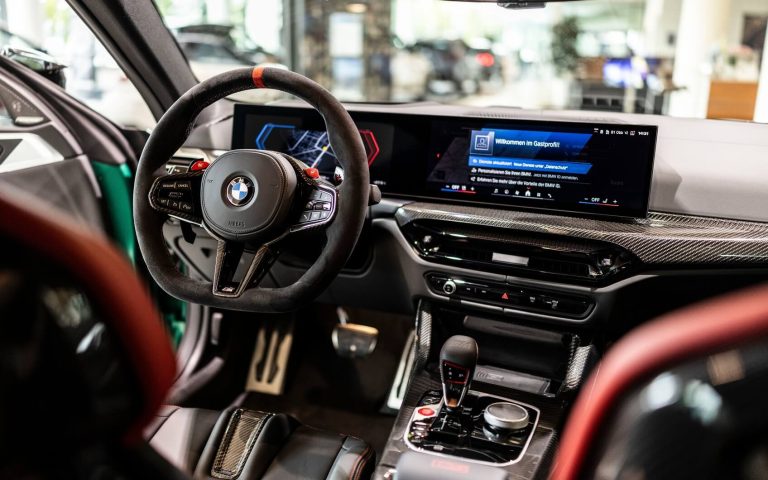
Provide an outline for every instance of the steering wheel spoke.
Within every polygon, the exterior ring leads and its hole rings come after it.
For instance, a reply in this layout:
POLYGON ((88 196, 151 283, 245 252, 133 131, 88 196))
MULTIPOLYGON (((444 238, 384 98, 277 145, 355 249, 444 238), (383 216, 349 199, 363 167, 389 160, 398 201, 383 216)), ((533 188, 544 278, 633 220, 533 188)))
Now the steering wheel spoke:
POLYGON ((152 185, 149 194, 150 205, 153 209, 183 221, 197 225, 202 225, 202 212, 200 194, 200 186, 203 172, 192 172, 179 174, 165 175, 157 178, 152 185))
POLYGON ((290 233, 323 228, 330 224, 336 216, 338 201, 338 193, 335 188, 329 186, 318 184, 313 187, 308 196, 303 208, 299 214, 299 218, 295 222, 290 228, 290 233))
POLYGON ((231 298, 240 297, 248 288, 256 287, 267 273, 279 254, 274 245, 269 243, 262 245, 256 249, 250 249, 239 243, 220 240, 218 244, 213 279, 213 294, 220 297, 231 298))

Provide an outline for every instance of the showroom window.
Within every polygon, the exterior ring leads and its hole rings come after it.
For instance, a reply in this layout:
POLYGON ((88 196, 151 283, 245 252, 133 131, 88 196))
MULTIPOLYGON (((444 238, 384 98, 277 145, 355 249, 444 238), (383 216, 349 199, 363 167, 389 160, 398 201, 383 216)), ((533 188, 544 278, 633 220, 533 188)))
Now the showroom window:
POLYGON ((687 117, 768 121, 768 61, 765 56, 768 3, 764 0, 594 0, 549 5, 546 9, 506 10, 492 3, 470 3, 426 0, 156 0, 169 28, 176 34, 197 76, 202 79, 226 68, 261 62, 279 63, 319 81, 344 100, 378 102, 429 100, 473 106, 503 105, 527 108, 572 109, 660 114, 687 117))
POLYGON ((51 75, 52 80, 64 85, 67 92, 121 126, 143 129, 151 128, 156 122, 142 97, 110 55, 90 30, 72 10, 65 0, 0 0, 0 46, 6 55, 24 63, 47 61, 63 67, 56 75, 51 75))

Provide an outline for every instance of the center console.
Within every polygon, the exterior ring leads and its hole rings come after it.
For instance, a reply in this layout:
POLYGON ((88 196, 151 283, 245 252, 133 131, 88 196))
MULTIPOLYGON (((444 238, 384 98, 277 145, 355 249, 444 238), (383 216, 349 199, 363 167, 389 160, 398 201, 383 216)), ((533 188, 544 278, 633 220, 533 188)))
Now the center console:
POLYGON ((456 306, 421 301, 417 319, 417 336, 412 351, 410 380, 393 429, 374 476, 378 479, 400 478, 406 480, 411 477, 397 469, 405 468, 419 472, 414 478, 454 478, 438 471, 424 476, 430 470, 446 468, 452 471, 482 472, 490 478, 546 478, 550 469, 559 429, 564 419, 573 394, 596 359, 596 352, 585 334, 512 323, 490 315, 483 319, 456 306), (504 323, 508 328, 491 330, 484 328, 490 323, 504 323))
POLYGON ((438 365, 442 386, 442 390, 429 390, 422 395, 412 415, 404 437, 406 444, 413 450, 457 457, 501 466, 515 463, 522 457, 531 439, 539 418, 539 410, 535 407, 506 398, 470 390, 478 358, 478 345, 472 337, 457 335, 448 339, 442 347, 438 365))
MULTIPOLYGON (((356 106, 348 110, 358 128, 367 157, 371 180, 389 200, 371 211, 371 228, 378 232, 376 251, 394 254, 370 255, 371 268, 364 274, 335 282, 338 293, 365 291, 368 304, 381 300, 381 308, 392 308, 393 297, 420 299, 415 340, 401 364, 387 406, 399 414, 377 468, 376 478, 452 478, 447 471, 430 476, 402 474, 402 462, 419 473, 419 465, 441 465, 454 472, 480 467, 487 470, 470 478, 546 478, 560 429, 575 392, 597 355, 592 343, 590 326, 610 313, 616 294, 612 287, 644 270, 649 253, 665 240, 647 241, 647 229, 664 227, 647 217, 657 135, 656 126, 520 118, 509 115, 433 115, 398 109, 356 106), (403 292, 381 294, 383 284, 403 292)), ((232 147, 273 150, 288 154, 316 169, 323 178, 337 185, 344 181, 344 171, 333 150, 322 118, 311 109, 302 107, 237 105, 234 112, 232 147)))

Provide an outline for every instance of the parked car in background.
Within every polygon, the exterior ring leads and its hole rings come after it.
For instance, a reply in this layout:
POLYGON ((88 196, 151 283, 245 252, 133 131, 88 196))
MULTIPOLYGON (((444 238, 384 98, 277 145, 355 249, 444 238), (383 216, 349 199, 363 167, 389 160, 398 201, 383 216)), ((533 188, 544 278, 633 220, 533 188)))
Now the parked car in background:
POLYGON ((275 64, 280 63, 278 56, 265 50, 259 46, 238 44, 233 37, 234 27, 228 25, 200 24, 181 27, 176 31, 177 41, 191 62, 196 62, 201 65, 224 64, 248 65, 259 64, 275 64))
MULTIPOLYGON (((189 61, 192 70, 199 80, 203 80, 235 68, 260 64, 288 68, 281 63, 278 56, 257 46, 242 46, 233 39, 234 27, 227 25, 199 24, 180 27, 176 32, 176 39, 189 61)), ((261 89, 242 92, 232 96, 240 101, 263 103, 286 97, 285 95, 270 89, 261 89)))
POLYGON ((433 69, 428 84, 428 90, 430 94, 439 95, 447 95, 451 94, 466 95, 475 93, 480 89, 481 71, 481 65, 475 60, 469 47, 463 40, 451 40, 440 39, 436 40, 421 40, 415 43, 416 50, 424 54, 432 64, 433 69))
MULTIPOLYGON (((193 72, 200 81, 239 67, 263 64, 285 68, 277 56, 258 47, 240 48, 232 37, 233 26, 203 24, 180 27, 175 31, 177 40, 188 61, 193 72)), ((156 123, 144 106, 144 102, 130 86, 124 75, 120 74, 121 80, 112 82, 113 88, 103 93, 100 110, 110 119, 117 119, 118 123, 144 129, 150 128, 156 123)), ((242 92, 232 96, 239 101, 265 103, 286 97, 276 90, 261 89, 242 92)))
POLYGON ((502 69, 501 58, 494 52, 493 43, 489 40, 485 38, 478 38, 469 42, 468 51, 468 55, 473 58, 475 62, 479 65, 480 78, 482 82, 500 81, 502 76, 502 69))

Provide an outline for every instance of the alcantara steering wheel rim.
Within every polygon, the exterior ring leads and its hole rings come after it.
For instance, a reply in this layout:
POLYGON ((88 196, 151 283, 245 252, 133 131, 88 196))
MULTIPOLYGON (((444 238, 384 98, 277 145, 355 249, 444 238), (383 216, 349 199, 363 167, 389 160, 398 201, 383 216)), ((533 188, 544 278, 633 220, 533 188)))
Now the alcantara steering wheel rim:
POLYGON ((182 300, 215 307, 244 311, 275 312, 291 311, 313 300, 338 274, 353 250, 363 226, 370 193, 369 171, 363 142, 354 123, 342 104, 321 86, 302 75, 279 68, 257 67, 236 69, 213 77, 195 86, 178 99, 160 120, 148 139, 137 168, 133 199, 134 219, 138 243, 150 273, 161 288, 171 295, 182 300), (336 155, 345 171, 344 182, 336 188, 306 176, 299 161, 275 152, 248 150, 233 150, 215 160, 208 171, 182 176, 170 175, 156 178, 156 174, 185 142, 199 113, 214 102, 234 93, 254 88, 272 88, 297 96, 312 105, 322 116, 336 155), (278 288, 252 287, 248 272, 264 259, 273 243, 296 231, 324 228, 327 240, 319 258, 294 284, 278 288), (193 279, 180 272, 163 239, 162 228, 169 215, 188 222, 201 224, 219 240, 216 268, 212 282, 193 279), (216 278, 238 250, 238 241, 242 242, 242 248, 254 254, 253 264, 238 287, 233 290, 216 278), (301 213, 305 202, 313 203, 329 212, 316 214, 305 222, 301 213), (217 223, 211 216, 222 212, 226 219, 217 223), (230 162, 239 164, 227 169, 230 162))

